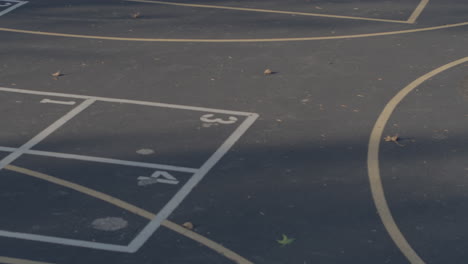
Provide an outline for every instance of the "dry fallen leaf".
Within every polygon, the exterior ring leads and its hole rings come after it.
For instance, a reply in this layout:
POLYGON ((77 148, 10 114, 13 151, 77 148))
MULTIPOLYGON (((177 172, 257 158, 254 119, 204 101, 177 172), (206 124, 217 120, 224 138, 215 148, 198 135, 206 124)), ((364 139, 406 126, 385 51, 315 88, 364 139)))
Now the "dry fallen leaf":
POLYGON ((131 14, 131 17, 135 19, 139 18, 140 16, 141 18, 141 13, 139 12, 135 12, 131 14))
POLYGON ((192 230, 194 227, 194 225, 190 222, 185 222, 182 226, 190 230, 192 230))
POLYGON ((50 74, 54 77, 59 77, 63 75, 61 72, 62 71, 57 71, 57 72, 50 74))
POLYGON ((271 75, 273 73, 271 69, 267 69, 264 71, 264 75, 271 75))
POLYGON ((393 142, 400 146, 404 146, 398 142, 400 138, 399 138, 398 134, 394 136, 386 136, 384 139, 384 141, 389 142, 393 142))
POLYGON ((398 135, 394 135, 396 136, 387 136, 383 139, 387 142, 394 142, 398 141, 399 137, 398 139, 398 135))

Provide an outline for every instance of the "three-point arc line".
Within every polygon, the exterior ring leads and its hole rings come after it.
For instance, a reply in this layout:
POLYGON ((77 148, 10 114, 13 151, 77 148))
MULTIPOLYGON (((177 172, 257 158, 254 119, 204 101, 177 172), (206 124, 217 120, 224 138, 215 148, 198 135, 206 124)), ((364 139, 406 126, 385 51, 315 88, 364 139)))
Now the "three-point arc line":
POLYGON ((247 43, 270 42, 284 42, 307 41, 332 40, 343 39, 350 39, 363 38, 394 35, 414 33, 446 29, 458 27, 467 26, 468 22, 463 22, 459 23, 412 29, 393 31, 360 34, 329 36, 305 37, 279 38, 253 38, 249 39, 245 38, 233 39, 202 39, 168 38, 144 38, 122 37, 103 36, 95 35, 89 35, 73 34, 53 32, 7 28, 0 27, 0 31, 7 32, 36 35, 72 38, 96 40, 124 41, 135 42, 162 42, 185 43, 189 42, 196 43, 247 43))
POLYGON ((399 229, 393 217, 385 196, 384 190, 380 173, 379 160, 379 149, 383 131, 391 115, 400 102, 412 91, 424 82, 438 74, 461 64, 468 62, 468 57, 463 58, 442 66, 420 77, 406 86, 395 95, 386 105, 379 116, 372 130, 368 147, 368 157, 367 161, 369 182, 370 182, 372 196, 379 215, 385 228, 394 242, 411 264, 426 264, 408 242, 399 229))

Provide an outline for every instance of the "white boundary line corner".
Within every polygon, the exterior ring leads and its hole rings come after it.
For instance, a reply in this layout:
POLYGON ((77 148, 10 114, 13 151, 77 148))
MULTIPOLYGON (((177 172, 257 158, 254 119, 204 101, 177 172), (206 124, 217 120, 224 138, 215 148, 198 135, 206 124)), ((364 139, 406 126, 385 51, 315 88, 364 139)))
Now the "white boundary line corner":
POLYGON ((41 132, 35 136, 27 142, 18 148, 0 161, 0 171, 7 165, 8 165, 19 157, 26 152, 46 138, 47 136, 51 134, 62 126, 96 101, 93 99, 87 99, 79 105, 57 120, 41 132))
POLYGON ((5 0, 3 1, 17 3, 10 7, 0 12, 0 16, 2 16, 10 12, 19 7, 28 3, 28 1, 12 0, 5 0))

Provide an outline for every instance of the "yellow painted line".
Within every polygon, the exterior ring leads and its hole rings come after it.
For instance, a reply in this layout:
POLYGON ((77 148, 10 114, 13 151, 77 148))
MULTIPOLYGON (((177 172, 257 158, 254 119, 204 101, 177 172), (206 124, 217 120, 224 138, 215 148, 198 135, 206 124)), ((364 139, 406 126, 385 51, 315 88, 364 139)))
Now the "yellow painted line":
POLYGON ((51 264, 51 263, 35 261, 28 260, 24 259, 12 258, 8 257, 4 257, 0 256, 0 263, 7 264, 51 264))
MULTIPOLYGON (((55 184, 69 188, 87 195, 101 200, 133 213, 149 220, 154 219, 155 214, 133 205, 119 199, 103 193, 75 183, 61 179, 39 172, 11 165, 7 165, 5 169, 47 181, 55 184)), ((211 240, 203 236, 165 219, 162 223, 163 226, 182 235, 195 241, 213 250, 238 264, 253 264, 253 263, 234 252, 211 240)), ((27 263, 18 263, 19 264, 29 264, 27 263)))
POLYGON ((147 42, 181 42, 214 43, 237 43, 260 42, 279 42, 302 41, 325 40, 348 39, 372 37, 394 35, 429 31, 459 27, 468 25, 468 22, 437 26, 405 30, 384 32, 362 34, 333 36, 311 37, 283 38, 269 38, 247 39, 191 39, 177 38, 173 39, 169 38, 137 38, 115 37, 91 35, 82 35, 39 31, 26 30, 0 27, 0 31, 18 33, 38 35, 75 38, 88 39, 107 40, 124 41, 147 42))
POLYGON ((174 2, 170 2, 153 0, 125 0, 131 2, 136 2, 157 4, 179 6, 201 8, 219 9, 228 10, 242 11, 253 12, 266 13, 283 14, 290 15, 305 16, 322 17, 340 19, 345 19, 358 20, 371 21, 408 24, 408 21, 401 20, 381 19, 375 18, 357 17, 351 16, 333 15, 314 13, 298 12, 290 11, 274 10, 264 9, 248 8, 225 6, 214 5, 192 4, 174 2))
POLYGON ((423 264, 425 263, 412 248, 399 229, 392 215, 386 200, 381 178, 379 164, 379 149, 384 128, 394 110, 401 101, 413 90, 427 80, 444 71, 461 64, 468 62, 468 56, 440 67, 420 77, 398 92, 387 104, 378 118, 374 126, 370 137, 368 149, 368 173, 373 199, 378 211, 380 217, 387 231, 396 245, 411 263, 412 264, 423 264))
POLYGON ((430 0, 421 0, 421 1, 417 7, 413 12, 407 21, 407 22, 412 24, 416 22, 417 19, 420 15, 427 5, 429 1, 430 0))

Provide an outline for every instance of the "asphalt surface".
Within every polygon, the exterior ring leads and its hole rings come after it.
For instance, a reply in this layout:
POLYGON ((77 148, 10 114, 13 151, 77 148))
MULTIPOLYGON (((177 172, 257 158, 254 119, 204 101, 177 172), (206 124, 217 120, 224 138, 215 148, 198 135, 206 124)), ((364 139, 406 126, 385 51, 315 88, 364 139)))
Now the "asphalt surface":
MULTIPOLYGON (((465 0, 430 0, 413 23, 405 23, 421 1, 298 1, 179 1, 183 3, 249 8, 240 10, 107 0, 32 0, 0 16, 0 159, 0 264, 53 263, 60 264, 91 263, 186 264, 237 263, 215 249, 163 226, 150 233, 145 228, 155 221, 129 209, 131 205, 156 215, 170 214, 167 220, 180 225, 191 222, 195 232, 244 257, 238 263, 274 264, 395 263, 467 263, 468 175, 466 130, 468 117, 468 23, 468 5, 465 0), (87 103, 90 97, 101 97, 32 145, 25 145, 75 109, 87 103), (134 252, 95 248, 103 244, 123 248, 142 236, 149 238, 134 252), (265 9, 353 17, 349 18, 271 13, 265 9), (383 128, 378 138, 378 158, 369 160, 375 129, 383 128), (376 188, 374 165, 377 159, 382 192, 376 188), (296 240, 284 247, 278 243, 283 234, 296 240), (82 245, 70 245, 59 239, 82 241, 82 245), (408 94, 395 101, 395 95, 408 88, 408 94), (427 73, 456 61, 460 61, 438 72, 427 73), (121 206, 111 203, 112 198, 128 204, 121 206), (383 140, 387 136, 396 136, 396 142, 383 140), (268 68, 276 73, 267 76, 263 72, 268 68), (35 241, 39 235, 51 241, 35 241), (384 110, 395 102, 394 111, 384 110), (410 87, 422 75, 427 77, 410 87), (389 120, 379 122, 387 112, 389 120), (382 32, 396 32, 389 35, 373 34, 382 32), (52 76, 58 70, 63 76, 52 76)), ((0 0, 0 12, 19 3, 0 0)))

